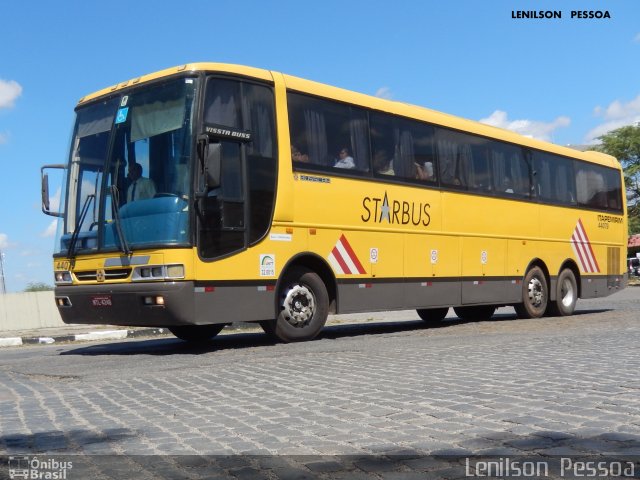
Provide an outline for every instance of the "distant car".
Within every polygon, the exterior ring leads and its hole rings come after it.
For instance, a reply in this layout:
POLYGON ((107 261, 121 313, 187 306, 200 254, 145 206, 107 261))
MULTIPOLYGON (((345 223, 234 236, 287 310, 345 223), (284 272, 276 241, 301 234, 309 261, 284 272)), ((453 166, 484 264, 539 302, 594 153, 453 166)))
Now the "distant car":
POLYGON ((632 257, 633 258, 628 258, 628 263, 629 275, 631 275, 640 276, 640 258, 632 257))

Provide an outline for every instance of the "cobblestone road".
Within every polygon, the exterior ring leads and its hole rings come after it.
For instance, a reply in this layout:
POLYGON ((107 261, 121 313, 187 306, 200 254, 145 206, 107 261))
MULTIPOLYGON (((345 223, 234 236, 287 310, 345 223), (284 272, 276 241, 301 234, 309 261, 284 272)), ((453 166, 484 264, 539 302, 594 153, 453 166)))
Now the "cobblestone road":
POLYGON ((301 344, 271 344, 261 333, 222 335, 203 348, 194 349, 173 338, 76 345, 24 347, 0 350, 0 455, 68 454, 189 455, 231 455, 225 468, 239 478, 262 478, 265 461, 277 462, 278 457, 234 457, 238 455, 302 455, 303 470, 311 477, 338 474, 336 463, 350 462, 349 478, 373 475, 383 478, 406 475, 427 460, 420 455, 640 455, 640 324, 640 288, 630 288, 606 299, 579 302, 577 316, 524 321, 516 320, 511 309, 501 309, 491 322, 462 323, 452 317, 439 328, 426 328, 413 312, 369 314, 373 322, 328 327, 319 340, 301 344), (401 464, 389 463, 388 458, 401 458, 401 464))

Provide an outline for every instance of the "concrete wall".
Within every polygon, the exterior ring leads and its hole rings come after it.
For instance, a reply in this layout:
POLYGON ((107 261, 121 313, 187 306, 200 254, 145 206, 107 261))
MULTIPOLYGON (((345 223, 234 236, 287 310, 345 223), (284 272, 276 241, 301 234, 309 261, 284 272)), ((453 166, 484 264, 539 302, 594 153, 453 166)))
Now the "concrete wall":
POLYGON ((54 302, 54 295, 53 291, 39 292, 11 293, 0 296, 0 333, 8 331, 33 329, 64 326, 54 302))

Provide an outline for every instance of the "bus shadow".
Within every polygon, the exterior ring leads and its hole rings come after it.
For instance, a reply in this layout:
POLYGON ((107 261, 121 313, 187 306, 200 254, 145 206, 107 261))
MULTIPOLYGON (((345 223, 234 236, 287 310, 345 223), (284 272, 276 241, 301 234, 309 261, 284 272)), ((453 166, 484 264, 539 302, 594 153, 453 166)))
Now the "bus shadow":
MULTIPOLYGON (((260 331, 258 332, 242 332, 220 335, 204 343, 194 344, 183 341, 173 337, 154 338, 137 340, 89 345, 61 352, 60 355, 104 356, 121 355, 198 355, 229 350, 236 350, 257 347, 272 347, 285 345, 260 331)), ((427 323, 422 320, 404 320, 389 322, 383 322, 349 323, 326 326, 314 341, 325 340, 333 340, 352 337, 393 334, 421 330, 432 330, 451 329, 472 323, 496 324, 518 320, 515 314, 499 313, 487 320, 463 320, 456 317, 448 317, 443 321, 435 324, 427 323)), ((608 312, 607 308, 575 311, 574 316, 578 316, 608 312)), ((537 321, 533 319, 525 321, 537 321)), ((542 317, 548 319, 553 317, 542 317)))
MULTIPOLYGON (((234 350, 255 347, 281 346, 285 344, 261 332, 243 332, 220 335, 206 342, 198 344, 193 344, 171 337, 156 338, 88 345, 61 352, 60 355, 78 355, 89 356, 112 355, 133 355, 137 354, 152 355, 164 355, 181 354, 196 355, 209 353, 215 351, 234 350)), ((334 325, 326 326, 320 334, 313 341, 328 339, 332 340, 351 337, 370 335, 382 335, 434 328, 448 328, 468 323, 453 317, 435 326, 427 325, 423 320, 407 320, 392 322, 372 322, 334 325)))

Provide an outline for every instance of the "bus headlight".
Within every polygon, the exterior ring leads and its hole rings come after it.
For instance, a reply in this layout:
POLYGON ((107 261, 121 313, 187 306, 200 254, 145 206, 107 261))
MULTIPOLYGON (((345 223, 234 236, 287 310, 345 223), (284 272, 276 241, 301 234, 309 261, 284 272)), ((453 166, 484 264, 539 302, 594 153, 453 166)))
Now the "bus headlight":
POLYGON ((167 271, 167 277, 173 279, 181 279, 185 277, 185 272, 184 265, 169 265, 166 267, 167 271))
POLYGON ((173 264, 171 265, 162 265, 140 266, 135 268, 132 275, 132 281, 151 281, 170 280, 185 279, 185 269, 183 264, 173 264))
POLYGON ((70 284, 72 283, 72 279, 71 272, 69 271, 55 271, 54 274, 55 284, 57 285, 70 284))

